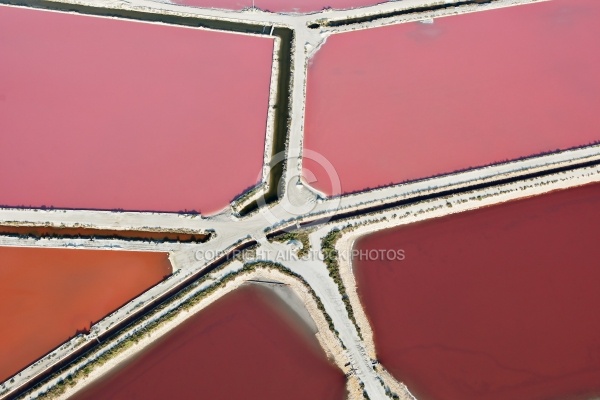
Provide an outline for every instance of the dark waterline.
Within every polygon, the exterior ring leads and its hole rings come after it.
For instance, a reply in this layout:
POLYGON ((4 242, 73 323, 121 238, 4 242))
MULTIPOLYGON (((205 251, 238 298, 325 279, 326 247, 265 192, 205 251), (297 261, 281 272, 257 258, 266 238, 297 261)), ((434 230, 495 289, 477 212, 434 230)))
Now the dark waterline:
POLYGON ((203 243, 210 239, 210 233, 194 233, 167 231, 129 230, 113 230, 79 227, 81 228, 67 228, 43 226, 21 226, 0 225, 0 235, 25 237, 32 238, 61 238, 97 239, 115 239, 133 241, 181 242, 190 242, 203 243))

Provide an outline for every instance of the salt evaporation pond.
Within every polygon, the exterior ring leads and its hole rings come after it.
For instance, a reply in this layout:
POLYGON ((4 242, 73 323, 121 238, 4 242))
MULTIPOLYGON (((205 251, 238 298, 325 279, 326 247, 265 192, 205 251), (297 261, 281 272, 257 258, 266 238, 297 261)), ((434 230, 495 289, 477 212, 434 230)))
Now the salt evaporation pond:
POLYGON ((600 291, 597 286, 600 281, 600 184, 593 184, 382 231, 363 238, 356 243, 356 250, 404 249, 405 261, 356 260, 354 265, 360 297, 373 328, 378 359, 399 380, 405 383, 418 399, 455 400, 555 399, 568 400, 597 398, 600 394, 600 291))
POLYGON ((5 6, 0 6, 0 120, 0 205, 89 209, 119 209, 175 212, 189 209, 209 215, 227 206, 232 199, 256 183, 262 168, 274 39, 196 29, 5 6))
POLYGON ((262 288, 246 286, 228 294, 203 310, 162 338, 120 368, 74 395, 77 400, 102 398, 121 399, 142 398, 147 399, 188 398, 229 399, 239 398, 268 400, 299 399, 341 400, 345 398, 345 378, 342 372, 328 361, 314 336, 310 336, 276 295, 262 288))
POLYGON ((165 278, 173 272, 167 253, 100 250, 84 250, 14 247, 0 247, 0 346, 0 383, 6 379, 80 332, 86 332, 90 326, 165 278))
MULTIPOLYGON (((449 173, 460 170, 588 144, 600 140, 600 23, 600 3, 596 0, 554 0, 539 3, 436 19, 432 25, 418 22, 332 35, 314 57, 308 71, 305 148, 322 153, 333 165, 340 177, 342 194, 449 173)), ((329 195, 335 194, 325 171, 306 158, 304 165, 319 179, 313 186, 329 195)))

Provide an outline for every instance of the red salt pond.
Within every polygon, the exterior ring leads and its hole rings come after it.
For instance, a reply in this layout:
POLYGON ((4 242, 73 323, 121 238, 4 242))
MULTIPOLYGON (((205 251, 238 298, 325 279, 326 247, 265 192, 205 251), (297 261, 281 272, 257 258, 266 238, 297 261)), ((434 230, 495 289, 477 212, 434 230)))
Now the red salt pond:
POLYGON ((56 249, 12 247, 0 247, 0 346, 0 382, 12 375, 81 331, 89 330, 91 323, 96 322, 171 274, 172 270, 167 253, 150 253, 123 251, 56 249))
POLYGON ((376 233, 357 242, 357 250, 388 249, 405 249, 405 260, 396 262, 357 260, 355 266, 360 296, 374 330, 377 353, 380 361, 420 399, 484 400, 529 399, 589 399, 600 394, 600 290, 600 249, 598 242, 600 223, 600 184, 585 186, 410 225, 376 233))
MULTIPOLYGON (((433 24, 413 23, 333 35, 316 55, 309 69, 307 93, 305 146, 324 155, 337 168, 344 193, 443 174, 476 166, 482 166, 541 153, 585 145, 600 140, 600 23, 600 2, 596 0, 555 0, 541 3, 437 19, 433 24)), ((334 194, 326 174, 307 159, 306 167, 314 172, 319 181, 313 186, 329 195, 334 194)))
POLYGON ((219 300, 184 323, 121 368, 73 397, 77 399, 95 399, 100 398, 123 399, 139 398, 150 399, 181 398, 230 399, 317 399, 324 400, 345 398, 345 377, 338 369, 328 362, 317 342, 289 315, 290 311, 270 292, 254 287, 243 287, 219 300))
MULTIPOLYGON (((254 0, 254 6, 262 10, 274 12, 291 12, 304 13, 320 11, 326 8, 341 9, 347 9, 368 6, 386 2, 386 0, 254 0)), ((175 3, 192 6, 210 8, 214 8, 240 10, 253 7, 253 0, 176 0, 175 3)))
POLYGON ((0 205, 89 209, 114 209, 164 211, 196 210, 206 214, 222 209, 237 195, 256 183, 262 167, 272 61, 273 39, 187 28, 0 6, 0 84, 0 205))

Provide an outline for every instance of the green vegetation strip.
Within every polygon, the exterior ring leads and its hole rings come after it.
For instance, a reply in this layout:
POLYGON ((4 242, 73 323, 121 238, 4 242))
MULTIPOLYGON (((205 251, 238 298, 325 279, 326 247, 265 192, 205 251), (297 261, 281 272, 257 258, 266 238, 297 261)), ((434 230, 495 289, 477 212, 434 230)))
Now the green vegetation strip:
POLYGON ((349 226, 341 230, 337 229, 337 228, 328 233, 322 240, 321 246, 324 257, 324 261, 327 267, 329 274, 337 285, 349 317, 354 325, 361 340, 363 340, 361 330, 357 322, 344 284, 339 271, 338 253, 335 247, 337 242, 342 236, 344 232, 354 228, 349 226))

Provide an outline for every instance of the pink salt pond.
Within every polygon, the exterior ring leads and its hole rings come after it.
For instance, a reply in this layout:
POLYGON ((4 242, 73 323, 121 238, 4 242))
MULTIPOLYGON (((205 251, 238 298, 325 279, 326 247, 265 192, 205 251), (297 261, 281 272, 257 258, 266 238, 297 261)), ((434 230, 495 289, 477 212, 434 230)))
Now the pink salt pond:
POLYGON ((163 399, 170 398, 187 399, 196 398, 222 400, 236 399, 287 400, 317 399, 322 400, 341 400, 346 398, 345 375, 330 363, 313 335, 309 335, 303 324, 282 301, 266 289, 246 286, 232 292, 201 311, 133 358, 119 369, 114 369, 105 377, 74 395, 75 400, 92 399, 163 399))
POLYGON ((314 57, 308 71, 305 148, 322 153, 333 165, 341 179, 341 191, 334 191, 325 172, 307 159, 304 166, 313 172, 318 180, 313 186, 329 195, 334 195, 434 176, 548 152, 586 145, 600 140, 600 23, 600 3, 596 0, 555 0, 539 3, 436 19, 433 24, 409 23, 332 35, 314 57))
POLYGON ((274 40, 246 35, 11 7, 0 6, 0 85, 0 205, 86 209, 117 209, 174 212, 191 209, 208 215, 224 208, 237 195, 256 184, 262 168, 274 40))
POLYGON ((356 242, 356 250, 363 253, 379 250, 404 250, 405 260, 361 257, 354 260, 360 298, 373 329, 378 359, 395 377, 404 382, 417 399, 450 400, 591 400, 600 397, 600 290, 600 248, 598 244, 600 229, 600 182, 577 188, 569 189, 377 232, 356 242))

